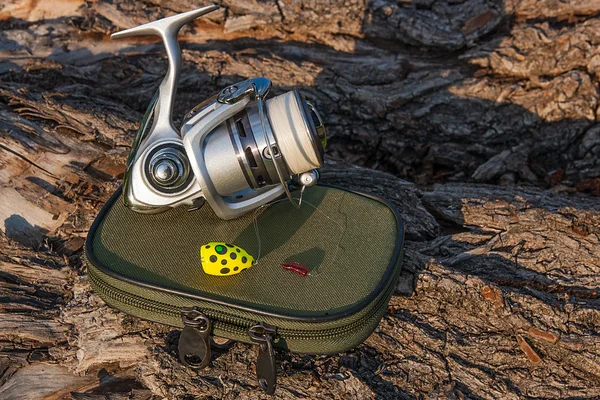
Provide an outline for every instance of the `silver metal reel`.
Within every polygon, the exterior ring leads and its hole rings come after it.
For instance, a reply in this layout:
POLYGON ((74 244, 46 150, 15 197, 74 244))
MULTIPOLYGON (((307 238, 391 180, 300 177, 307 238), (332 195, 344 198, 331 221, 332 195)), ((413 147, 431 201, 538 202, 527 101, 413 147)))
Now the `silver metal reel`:
MULTIPOLYGON (((198 105, 187 114, 180 132, 173 125, 172 116, 174 100, 181 67, 181 53, 176 36, 184 24, 219 7, 213 5, 153 22, 113 34, 112 39, 140 35, 156 35, 162 38, 169 60, 169 69, 147 111, 135 139, 127 164, 124 182, 124 200, 127 206, 138 212, 155 213, 180 205, 198 208, 204 199, 222 219, 232 219, 285 195, 297 207, 300 203, 295 201, 288 186, 292 176, 284 156, 280 152, 275 134, 270 123, 265 99, 271 87, 271 82, 265 78, 253 78, 225 88, 216 96, 198 105), (240 134, 246 129, 251 134, 242 141, 233 132, 240 134), (242 124, 236 127, 240 115, 245 118, 242 124)), ((309 136, 320 167, 322 162, 325 133, 321 118, 311 104, 303 100, 296 91, 288 92, 303 109, 300 123, 294 122, 290 129, 302 128, 309 136)), ((298 181, 305 187, 316 183, 318 172, 301 169, 298 181)))

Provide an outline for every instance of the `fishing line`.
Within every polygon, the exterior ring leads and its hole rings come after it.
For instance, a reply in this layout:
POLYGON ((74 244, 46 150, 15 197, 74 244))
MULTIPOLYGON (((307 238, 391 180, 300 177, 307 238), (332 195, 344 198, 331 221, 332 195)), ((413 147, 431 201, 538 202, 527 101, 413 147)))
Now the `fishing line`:
POLYGON ((294 92, 289 92, 285 94, 268 100, 267 105, 268 113, 272 128, 274 134, 281 153, 284 157, 286 163, 293 174, 297 174, 321 167, 318 156, 314 149, 313 140, 307 127, 300 105, 295 96, 294 92))
MULTIPOLYGON (((305 204, 313 208, 317 212, 324 216, 328 220, 334 224, 340 229, 340 233, 333 258, 329 264, 333 264, 337 259, 343 237, 345 231, 343 225, 333 219, 328 215, 310 202, 302 200, 303 189, 299 198, 293 198, 300 204, 305 204)), ((286 197, 261 206, 254 211, 253 220, 252 222, 257 240, 258 248, 257 256, 254 261, 253 265, 257 264, 261 257, 262 243, 259 230, 258 221, 259 212, 266 209, 271 206, 288 200, 286 197)), ((309 272, 308 276, 317 276, 322 265, 318 265, 314 270, 309 272)))

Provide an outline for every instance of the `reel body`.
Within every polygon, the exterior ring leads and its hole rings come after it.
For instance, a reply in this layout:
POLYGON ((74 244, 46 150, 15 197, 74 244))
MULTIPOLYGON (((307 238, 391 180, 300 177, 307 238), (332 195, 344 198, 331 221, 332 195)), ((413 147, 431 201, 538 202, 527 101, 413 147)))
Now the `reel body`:
POLYGON ((234 218, 285 195, 297 205, 288 186, 295 175, 302 188, 315 184, 318 177, 317 169, 322 165, 326 136, 322 121, 315 108, 294 90, 266 100, 272 82, 265 78, 254 78, 231 85, 187 112, 179 132, 172 123, 173 102, 180 70, 181 56, 176 34, 184 24, 219 7, 210 6, 163 19, 114 34, 113 38, 140 35, 158 35, 163 39, 169 60, 169 69, 142 121, 127 163, 124 184, 124 199, 127 206, 136 211, 146 213, 157 213, 176 206, 185 205, 196 208, 207 202, 219 217, 225 219, 234 218))

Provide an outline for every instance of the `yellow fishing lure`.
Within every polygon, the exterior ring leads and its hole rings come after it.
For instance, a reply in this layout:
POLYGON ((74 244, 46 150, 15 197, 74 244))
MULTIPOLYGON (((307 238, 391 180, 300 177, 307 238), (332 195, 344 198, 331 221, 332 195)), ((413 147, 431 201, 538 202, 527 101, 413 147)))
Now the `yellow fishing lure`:
POLYGON ((246 269, 250 268, 253 264, 254 258, 243 249, 234 245, 222 242, 210 242, 200 247, 200 254, 201 262, 204 272, 210 275, 221 276, 225 276, 237 274, 246 269))

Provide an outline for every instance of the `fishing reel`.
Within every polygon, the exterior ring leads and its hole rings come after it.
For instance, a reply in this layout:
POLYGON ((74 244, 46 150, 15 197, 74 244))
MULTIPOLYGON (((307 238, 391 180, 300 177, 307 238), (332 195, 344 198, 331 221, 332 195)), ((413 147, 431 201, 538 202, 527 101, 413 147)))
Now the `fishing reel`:
POLYGON ((311 103, 294 90, 266 100, 272 82, 262 77, 246 80, 227 87, 219 93, 196 106, 185 115, 180 132, 175 128, 172 119, 174 99, 181 67, 181 53, 177 40, 178 33, 183 25, 218 8, 213 5, 163 19, 113 34, 112 39, 141 35, 156 35, 162 38, 169 59, 169 69, 143 118, 127 162, 124 181, 123 198, 128 207, 141 213, 158 213, 184 204, 193 209, 207 202, 221 219, 231 219, 237 217, 285 195, 298 208, 300 204, 289 191, 293 182, 302 189, 315 184, 318 178, 318 168, 322 165, 326 135, 321 118, 311 103))

